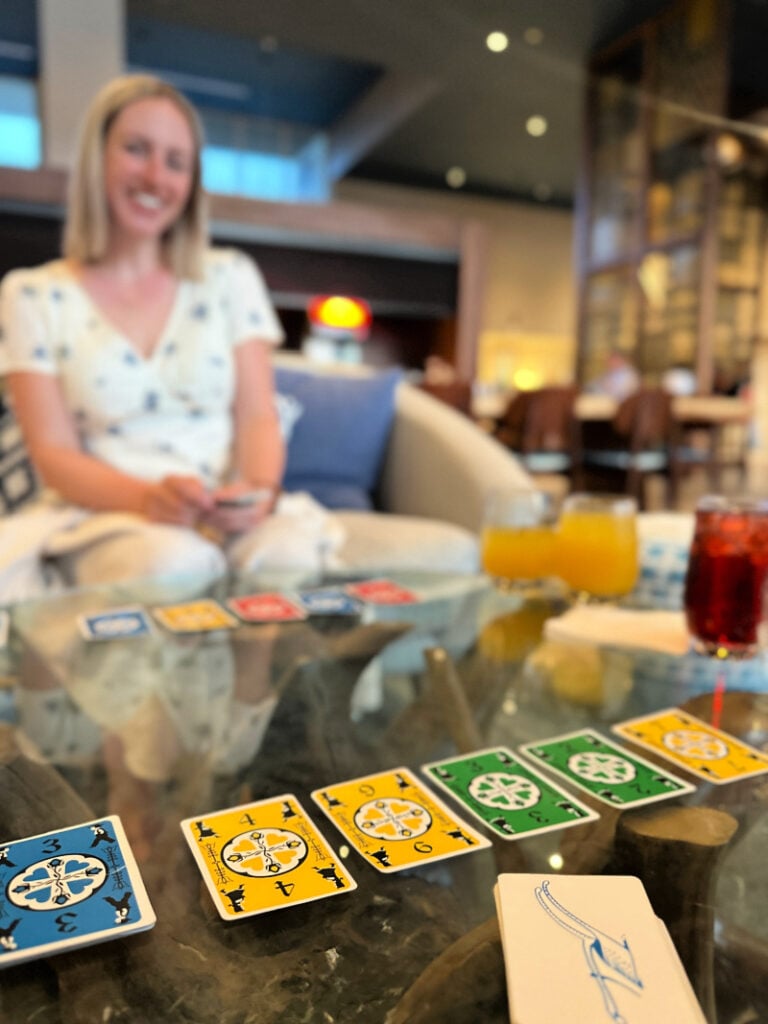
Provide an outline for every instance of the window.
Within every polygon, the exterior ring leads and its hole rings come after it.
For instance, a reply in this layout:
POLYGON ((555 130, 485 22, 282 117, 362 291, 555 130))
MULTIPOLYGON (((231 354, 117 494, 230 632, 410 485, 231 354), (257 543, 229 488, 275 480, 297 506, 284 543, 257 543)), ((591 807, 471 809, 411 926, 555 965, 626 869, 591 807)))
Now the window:
POLYGON ((8 75, 0 75, 0 165, 29 169, 39 167, 41 163, 41 130, 38 112, 36 83, 32 80, 8 75))

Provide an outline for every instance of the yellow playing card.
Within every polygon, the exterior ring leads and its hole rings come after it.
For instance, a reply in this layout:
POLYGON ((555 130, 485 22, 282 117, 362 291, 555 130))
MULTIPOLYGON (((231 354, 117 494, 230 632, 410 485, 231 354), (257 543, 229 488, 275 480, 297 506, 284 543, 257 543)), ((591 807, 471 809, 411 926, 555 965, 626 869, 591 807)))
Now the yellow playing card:
POLYGON ((176 633, 196 633, 235 628, 239 625, 238 619, 226 611, 217 601, 210 599, 202 599, 196 601, 153 608, 152 612, 157 621, 167 629, 176 633))
POLYGON ((356 884, 296 798, 291 793, 273 798, 189 818, 181 822, 182 831, 192 851, 220 916, 226 920, 255 915, 283 907, 312 901, 356 889, 356 884))
POLYGON ((380 871, 389 873, 488 847, 491 843, 450 811, 405 768, 399 768, 391 771, 367 776, 313 791, 312 798, 363 857, 380 871))
POLYGON ((723 784, 768 772, 768 756, 747 744, 695 717, 675 708, 669 708, 652 714, 623 722, 612 727, 617 734, 652 751, 703 779, 716 784, 723 784))

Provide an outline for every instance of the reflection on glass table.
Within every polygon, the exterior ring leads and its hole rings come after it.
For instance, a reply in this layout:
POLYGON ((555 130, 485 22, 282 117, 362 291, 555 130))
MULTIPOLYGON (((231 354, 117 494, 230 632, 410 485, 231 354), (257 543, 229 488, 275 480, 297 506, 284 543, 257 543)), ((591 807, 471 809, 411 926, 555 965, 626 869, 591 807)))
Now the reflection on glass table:
MULTIPOLYGON (((286 623, 249 624, 201 635, 179 636, 155 626, 149 636, 88 643, 77 628, 77 616, 142 601, 137 592, 83 591, 13 608, 7 675, 16 681, 0 748, 0 836, 7 840, 112 813, 121 815, 159 921, 152 932, 3 972, 0 1005, 2 1020, 93 1021, 112 1013, 124 1021, 213 1022, 253 1018, 267 1024, 313 1020, 436 1024, 448 1021, 497 1024, 510 1020, 493 894, 499 872, 638 873, 671 931, 707 1018, 727 1024, 768 1018, 768 889, 762 864, 768 810, 765 775, 722 786, 694 780, 695 792, 656 805, 621 811, 574 793, 600 816, 570 828, 516 839, 493 837, 489 848, 386 876, 348 847, 310 800, 312 790, 403 766, 425 782, 423 764, 491 747, 509 748, 588 727, 609 738, 614 723, 666 707, 682 708, 765 750, 768 743, 768 673, 760 657, 722 665, 698 656, 547 639, 547 625, 567 610, 562 600, 528 600, 496 589, 486 578, 403 573, 396 579, 420 599, 411 605, 363 606, 354 615, 323 615, 286 623), (219 921, 178 825, 183 818, 284 794, 295 794, 359 885, 355 892, 230 923, 219 921), (701 834, 712 822, 735 834, 709 846, 701 834)), ((228 580, 208 593, 216 599, 279 586, 274 580, 228 580)))

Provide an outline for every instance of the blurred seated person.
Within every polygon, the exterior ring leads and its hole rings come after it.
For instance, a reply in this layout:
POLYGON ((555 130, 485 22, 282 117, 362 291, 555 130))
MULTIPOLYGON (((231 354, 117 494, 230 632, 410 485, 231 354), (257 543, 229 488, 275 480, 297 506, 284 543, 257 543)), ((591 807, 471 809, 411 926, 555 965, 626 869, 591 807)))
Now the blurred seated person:
POLYGON ((236 249, 210 249, 201 180, 202 133, 196 113, 180 93, 152 75, 128 75, 109 82, 96 96, 86 114, 69 198, 62 259, 8 273, 0 291, 0 371, 44 492, 31 505, 3 519, 0 535, 0 602, 31 596, 54 585, 74 586, 186 573, 216 579, 230 566, 252 568, 267 528, 278 551, 296 542, 295 516, 287 516, 281 536, 278 500, 285 455, 275 402, 270 350, 282 341, 282 330, 257 267, 236 249))
POLYGON ((618 349, 614 349, 608 355, 604 372, 589 383, 585 389, 590 393, 606 395, 620 401, 636 390, 640 384, 640 375, 626 354, 618 349))

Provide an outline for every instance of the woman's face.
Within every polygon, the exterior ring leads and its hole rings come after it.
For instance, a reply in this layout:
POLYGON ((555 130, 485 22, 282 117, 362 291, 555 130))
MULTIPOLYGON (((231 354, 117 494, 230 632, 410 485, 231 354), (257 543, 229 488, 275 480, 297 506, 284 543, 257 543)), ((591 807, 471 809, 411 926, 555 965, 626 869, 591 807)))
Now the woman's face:
POLYGON ((107 133, 104 154, 104 183, 112 231, 123 237, 139 240, 158 239, 173 225, 185 209, 192 187, 196 154, 193 134, 185 116, 170 99, 163 97, 149 97, 129 104, 116 116, 107 133))

